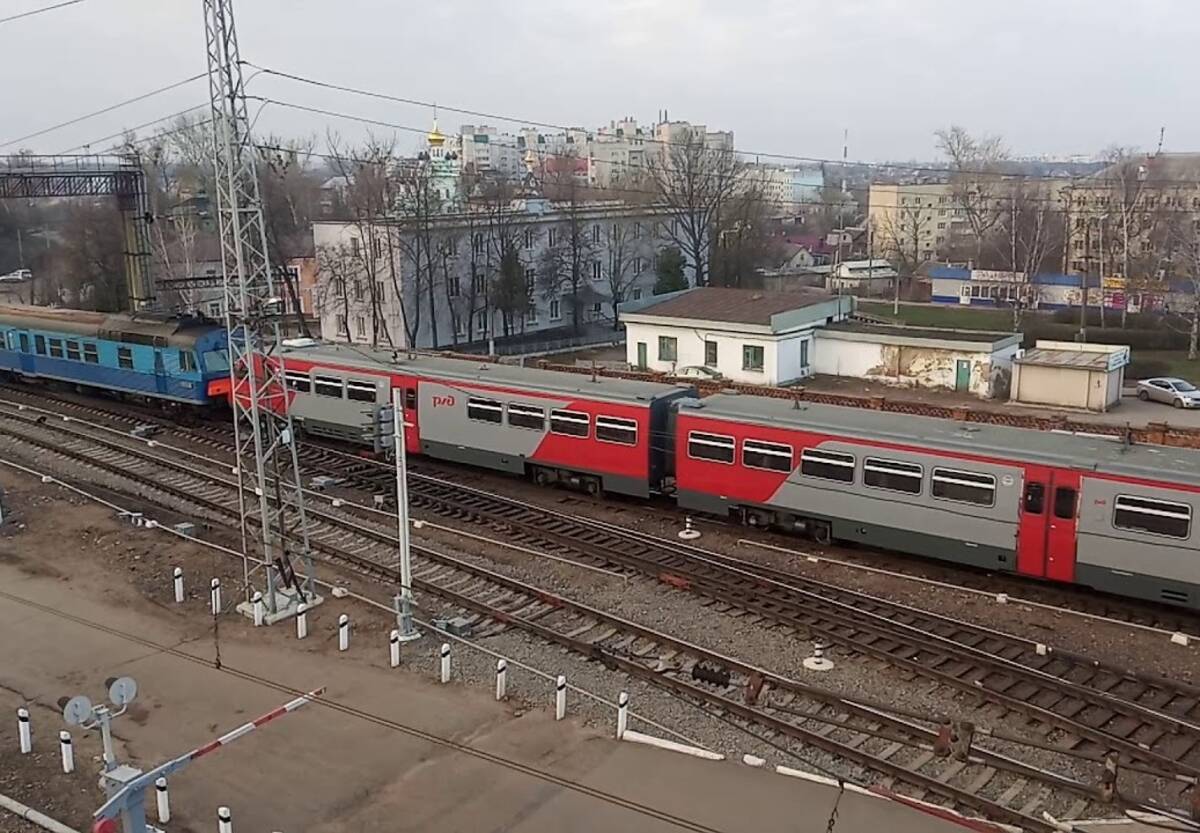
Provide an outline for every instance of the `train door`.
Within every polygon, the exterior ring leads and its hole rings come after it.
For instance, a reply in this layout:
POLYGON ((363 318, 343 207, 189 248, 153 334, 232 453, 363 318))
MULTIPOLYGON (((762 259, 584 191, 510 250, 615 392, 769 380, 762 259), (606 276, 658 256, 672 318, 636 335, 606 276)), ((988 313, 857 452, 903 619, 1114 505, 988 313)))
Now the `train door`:
POLYGON ((168 391, 168 383, 163 356, 161 350, 155 350, 154 357, 155 389, 159 395, 165 395, 168 391))
POLYGON ((28 333, 24 332, 18 333, 20 352, 20 366, 23 373, 34 373, 34 362, 32 353, 30 347, 30 338, 28 333))
POLYGON ((1080 477, 1079 472, 1057 471, 1042 467, 1027 467, 1020 510, 1017 546, 1017 569, 1020 574, 1062 581, 1074 581, 1080 477))
POLYGON ((407 454, 418 454, 421 450, 419 416, 418 409, 417 380, 413 377, 402 377, 399 381, 402 386, 402 398, 405 432, 405 450, 407 454))

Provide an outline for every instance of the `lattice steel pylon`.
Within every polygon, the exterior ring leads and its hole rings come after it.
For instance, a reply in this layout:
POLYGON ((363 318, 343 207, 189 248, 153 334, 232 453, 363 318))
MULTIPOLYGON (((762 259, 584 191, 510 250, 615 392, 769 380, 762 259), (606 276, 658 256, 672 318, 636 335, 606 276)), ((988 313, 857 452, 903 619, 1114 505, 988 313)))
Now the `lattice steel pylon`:
POLYGON ((315 603, 313 575, 298 462, 281 359, 276 354, 280 341, 278 320, 283 308, 275 289, 269 260, 259 184, 244 91, 244 84, 231 0, 204 0, 212 127, 216 201, 220 230, 232 387, 231 395, 238 460, 242 544, 248 556, 256 525, 263 556, 261 567, 247 558, 245 572, 247 603, 253 590, 252 577, 261 569, 265 575, 264 602, 272 619, 289 615, 300 602, 315 603), (307 577, 304 589, 295 584, 288 546, 299 548, 307 577))

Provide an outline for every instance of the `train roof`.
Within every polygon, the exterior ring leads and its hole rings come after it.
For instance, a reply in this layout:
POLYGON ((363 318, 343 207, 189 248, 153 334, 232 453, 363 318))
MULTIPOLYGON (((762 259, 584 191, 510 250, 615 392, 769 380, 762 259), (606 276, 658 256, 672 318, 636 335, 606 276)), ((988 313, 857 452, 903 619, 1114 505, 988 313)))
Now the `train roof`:
POLYGON ((222 328, 220 324, 199 316, 182 316, 151 312, 113 313, 22 305, 0 305, 0 324, 26 329, 34 329, 130 343, 166 346, 193 347, 198 337, 222 328))
POLYGON ((312 346, 286 347, 281 353, 285 360, 289 358, 303 359, 317 363, 331 363, 368 372, 410 372, 443 380, 510 386, 526 390, 557 394, 580 395, 590 399, 620 402, 649 402, 691 390, 690 386, 630 380, 532 368, 486 361, 380 349, 344 344, 320 343, 312 346))
POLYGON ((698 416, 802 430, 812 430, 864 439, 890 441, 935 448, 1131 476, 1161 479, 1167 474, 1174 481, 1200 486, 1200 450, 1145 444, 1125 444, 1119 438, 1050 430, 1045 431, 884 412, 816 403, 734 394, 718 394, 684 405, 698 416))

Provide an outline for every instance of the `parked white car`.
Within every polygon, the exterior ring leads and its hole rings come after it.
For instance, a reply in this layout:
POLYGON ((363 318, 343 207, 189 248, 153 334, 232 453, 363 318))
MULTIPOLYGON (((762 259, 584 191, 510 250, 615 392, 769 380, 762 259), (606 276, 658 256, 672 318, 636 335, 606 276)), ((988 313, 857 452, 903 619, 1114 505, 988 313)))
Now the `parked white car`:
POLYGON ((704 365, 688 366, 675 369, 674 375, 678 377, 714 381, 722 379, 723 375, 719 371, 704 365))
POLYGON ((26 282, 32 280, 32 272, 28 269, 19 269, 0 276, 0 282, 26 282))
POLYGON ((1170 404, 1177 408, 1200 408, 1200 389, 1186 380, 1173 377, 1156 377, 1139 381, 1137 387, 1137 396, 1143 401, 1155 401, 1170 404))

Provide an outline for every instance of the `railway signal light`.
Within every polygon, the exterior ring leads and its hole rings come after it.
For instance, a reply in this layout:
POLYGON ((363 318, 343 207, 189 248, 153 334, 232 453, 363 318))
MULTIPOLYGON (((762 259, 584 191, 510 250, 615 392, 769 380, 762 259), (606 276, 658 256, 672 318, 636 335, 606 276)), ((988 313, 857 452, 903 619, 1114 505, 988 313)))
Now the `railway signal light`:
POLYGON ((394 406, 390 405, 382 405, 375 409, 372 430, 374 449, 377 454, 394 448, 393 426, 394 422, 394 406))

